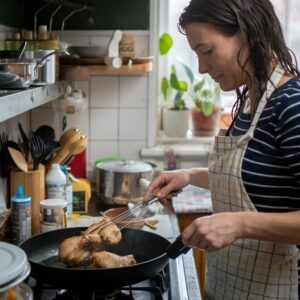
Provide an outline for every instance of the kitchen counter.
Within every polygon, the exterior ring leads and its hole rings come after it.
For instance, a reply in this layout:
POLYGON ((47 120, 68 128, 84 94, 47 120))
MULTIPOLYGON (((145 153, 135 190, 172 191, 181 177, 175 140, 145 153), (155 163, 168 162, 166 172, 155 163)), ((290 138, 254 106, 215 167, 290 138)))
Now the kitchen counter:
MULTIPOLYGON (((177 297, 172 296, 172 300, 197 300, 201 299, 201 295, 198 282, 198 277, 195 265, 194 257, 192 251, 190 251, 186 254, 181 256, 175 260, 171 260, 170 263, 171 289, 178 289, 170 294, 179 296, 177 297)), ((156 215, 152 218, 157 218, 159 221, 156 231, 145 226, 143 229, 163 236, 171 242, 180 234, 179 226, 176 214, 174 212, 172 206, 164 207, 163 215, 156 215)), ((103 211, 112 207, 108 207, 105 205, 100 205, 96 195, 94 195, 89 203, 88 216, 82 216, 76 220, 68 220, 68 226, 76 226, 88 225, 96 221, 96 217, 100 216, 100 210, 103 211)))

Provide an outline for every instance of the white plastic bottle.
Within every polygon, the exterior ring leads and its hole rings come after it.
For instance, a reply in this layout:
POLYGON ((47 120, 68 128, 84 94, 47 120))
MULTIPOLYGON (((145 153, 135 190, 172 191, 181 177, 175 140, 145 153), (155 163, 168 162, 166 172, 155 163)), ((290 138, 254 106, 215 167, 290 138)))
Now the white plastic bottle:
POLYGON ((48 172, 46 177, 46 181, 47 197, 50 199, 61 199, 65 200, 66 198, 66 180, 67 182, 66 176, 62 170, 60 169, 60 165, 58 164, 52 164, 51 168, 48 172))
POLYGON ((65 199, 67 202, 67 210, 66 214, 68 218, 69 217, 72 215, 73 211, 73 194, 72 179, 71 181, 69 170, 70 172, 70 168, 65 166, 66 165, 62 165, 61 168, 61 169, 64 173, 66 177, 66 199, 65 199))

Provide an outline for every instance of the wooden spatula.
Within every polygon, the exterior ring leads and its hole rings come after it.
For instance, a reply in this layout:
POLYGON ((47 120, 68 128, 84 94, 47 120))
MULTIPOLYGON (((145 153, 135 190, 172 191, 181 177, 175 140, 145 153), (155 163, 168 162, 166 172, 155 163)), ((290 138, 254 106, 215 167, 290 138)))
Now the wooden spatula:
POLYGON ((9 147, 8 146, 8 150, 14 162, 19 169, 24 172, 28 172, 28 166, 24 156, 23 156, 22 152, 19 151, 13 148, 9 147))

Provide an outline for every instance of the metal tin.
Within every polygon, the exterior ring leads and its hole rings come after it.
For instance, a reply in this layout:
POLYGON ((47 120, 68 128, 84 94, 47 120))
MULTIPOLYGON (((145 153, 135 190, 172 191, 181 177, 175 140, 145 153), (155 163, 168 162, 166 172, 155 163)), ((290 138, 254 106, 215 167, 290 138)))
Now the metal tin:
POLYGON ((66 200, 60 199, 45 199, 47 200, 42 200, 40 203, 40 211, 41 219, 40 217, 41 232, 47 232, 53 230, 64 228, 66 227, 66 218, 67 204, 66 200))

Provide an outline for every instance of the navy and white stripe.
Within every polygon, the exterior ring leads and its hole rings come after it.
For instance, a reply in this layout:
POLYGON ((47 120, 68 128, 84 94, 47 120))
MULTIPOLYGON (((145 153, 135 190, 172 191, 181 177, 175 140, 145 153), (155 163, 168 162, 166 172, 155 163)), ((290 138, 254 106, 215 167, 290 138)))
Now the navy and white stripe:
MULTIPOLYGON (((253 139, 249 142, 242 165, 242 178, 245 188, 257 210, 263 212, 283 212, 300 210, 300 78, 293 78, 283 85, 274 91, 271 97, 268 101, 261 115, 254 133, 253 139)), ((242 112, 236 120, 229 134, 232 136, 239 136, 245 134, 251 123, 249 114, 242 112)))

